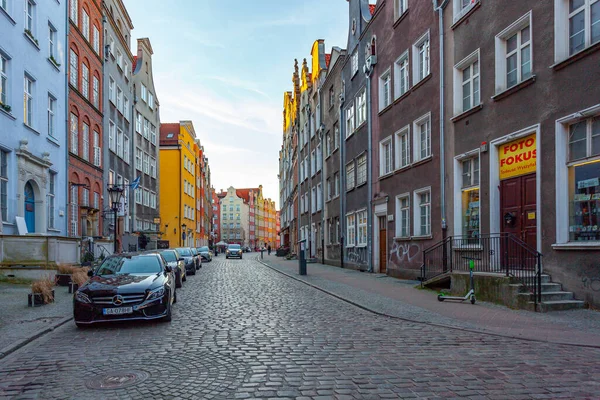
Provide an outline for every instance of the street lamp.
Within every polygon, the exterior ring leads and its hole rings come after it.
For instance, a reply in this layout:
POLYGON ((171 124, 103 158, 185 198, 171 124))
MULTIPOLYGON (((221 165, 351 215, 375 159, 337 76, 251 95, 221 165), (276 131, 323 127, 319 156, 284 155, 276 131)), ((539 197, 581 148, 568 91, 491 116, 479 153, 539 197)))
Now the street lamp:
POLYGON ((123 187, 114 184, 107 186, 111 204, 111 209, 114 215, 114 251, 115 255, 118 252, 117 243, 118 224, 117 219, 118 211, 120 207, 120 201, 124 191, 123 187))
POLYGON ((183 241, 182 246, 186 245, 185 244, 186 234, 186 230, 187 226, 184 222, 181 226, 181 233, 182 231, 181 237, 183 241))

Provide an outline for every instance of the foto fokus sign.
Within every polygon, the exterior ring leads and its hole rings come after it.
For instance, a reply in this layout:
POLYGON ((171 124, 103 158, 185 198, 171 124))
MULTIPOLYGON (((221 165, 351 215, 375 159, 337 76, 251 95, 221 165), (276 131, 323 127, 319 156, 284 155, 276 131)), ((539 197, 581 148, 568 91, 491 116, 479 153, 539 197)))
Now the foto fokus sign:
POLYGON ((533 134, 526 137, 520 138, 516 140, 499 146, 499 154, 500 180, 536 172, 536 156, 537 148, 536 135, 533 134))

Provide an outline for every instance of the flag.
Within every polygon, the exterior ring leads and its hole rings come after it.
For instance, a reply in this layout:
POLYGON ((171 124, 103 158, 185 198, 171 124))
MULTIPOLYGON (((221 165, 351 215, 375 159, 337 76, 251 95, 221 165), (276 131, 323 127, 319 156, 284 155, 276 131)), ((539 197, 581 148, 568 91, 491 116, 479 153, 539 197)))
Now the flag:
POLYGON ((141 176, 139 176, 135 178, 129 186, 130 188, 134 190, 138 188, 140 183, 140 180, 141 176))

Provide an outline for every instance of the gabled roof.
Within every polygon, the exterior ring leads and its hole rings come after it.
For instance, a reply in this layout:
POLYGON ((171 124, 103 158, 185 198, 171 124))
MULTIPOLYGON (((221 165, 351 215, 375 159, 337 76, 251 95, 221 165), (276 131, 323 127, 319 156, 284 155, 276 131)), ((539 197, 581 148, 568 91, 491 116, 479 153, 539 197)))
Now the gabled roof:
POLYGON ((132 68, 132 72, 135 72, 137 64, 138 58, 138 56, 134 56, 133 59, 132 68))
POLYGON ((375 4, 371 4, 370 3, 369 8, 371 14, 372 16, 375 12, 376 6, 375 4))
POLYGON ((261 189, 257 188, 244 188, 240 189, 236 189, 236 193, 238 197, 242 198, 244 201, 244 202, 248 203, 250 198, 249 195, 250 195, 250 191, 254 191, 257 192, 261 189))
POLYGON ((325 57, 326 67, 330 67, 329 66, 331 59, 331 54, 325 54, 325 57))
POLYGON ((160 127, 160 131, 159 144, 163 146, 177 145, 179 141, 180 123, 163 123, 160 127))

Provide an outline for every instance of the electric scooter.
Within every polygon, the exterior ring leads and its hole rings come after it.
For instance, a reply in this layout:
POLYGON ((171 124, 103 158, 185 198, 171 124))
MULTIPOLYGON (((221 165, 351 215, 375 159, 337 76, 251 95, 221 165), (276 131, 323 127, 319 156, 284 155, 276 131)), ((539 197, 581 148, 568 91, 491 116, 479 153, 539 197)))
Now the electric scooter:
POLYGON ((474 266, 474 260, 480 260, 476 258, 466 257, 461 257, 464 259, 468 259, 469 261, 470 285, 470 289, 468 293, 464 297, 454 296, 447 296, 442 293, 438 295, 438 301, 442 302, 445 300, 452 300, 461 301, 470 300, 471 304, 475 304, 476 300, 474 290, 474 280, 473 276, 474 266))

